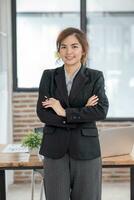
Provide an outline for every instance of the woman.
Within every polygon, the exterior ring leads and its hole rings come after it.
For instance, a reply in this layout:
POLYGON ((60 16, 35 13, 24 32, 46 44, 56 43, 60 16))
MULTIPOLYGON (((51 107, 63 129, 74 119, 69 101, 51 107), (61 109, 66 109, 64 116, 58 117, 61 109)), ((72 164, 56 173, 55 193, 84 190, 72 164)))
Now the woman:
POLYGON ((88 44, 85 33, 78 29, 70 27, 63 30, 59 35, 57 39, 57 51, 64 64, 63 66, 52 70, 45 70, 42 76, 39 88, 39 95, 37 105, 37 114, 41 121, 45 124, 43 137, 40 154, 44 155, 44 183, 46 200, 101 200, 101 158, 100 147, 98 137, 98 133, 95 121, 105 119, 108 108, 108 102, 104 88, 104 80, 102 72, 84 67, 88 53, 88 44))

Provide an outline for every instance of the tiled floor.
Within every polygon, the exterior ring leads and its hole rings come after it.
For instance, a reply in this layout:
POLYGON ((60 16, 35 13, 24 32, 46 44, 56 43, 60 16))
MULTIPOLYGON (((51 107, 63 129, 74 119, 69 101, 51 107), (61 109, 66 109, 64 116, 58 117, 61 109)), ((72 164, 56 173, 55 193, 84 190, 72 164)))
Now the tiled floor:
MULTIPOLYGON (((102 194, 102 200, 130 200, 130 194, 129 187, 129 183, 103 183, 102 194)), ((31 185, 29 184, 14 184, 9 186, 7 197, 7 200, 31 200, 31 185)), ((40 200, 40 186, 38 183, 35 188, 35 196, 34 200, 40 200)), ((45 196, 44 199, 42 200, 45 200, 45 196)))

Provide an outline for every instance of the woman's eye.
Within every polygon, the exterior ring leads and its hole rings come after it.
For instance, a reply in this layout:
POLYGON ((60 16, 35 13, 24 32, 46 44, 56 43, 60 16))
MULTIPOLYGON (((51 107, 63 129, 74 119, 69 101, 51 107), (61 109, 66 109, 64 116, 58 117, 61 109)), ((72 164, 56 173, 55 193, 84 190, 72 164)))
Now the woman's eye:
POLYGON ((73 48, 78 48, 78 46, 73 46, 73 48))
POLYGON ((67 48, 64 46, 59 47, 62 49, 63 49, 67 48))

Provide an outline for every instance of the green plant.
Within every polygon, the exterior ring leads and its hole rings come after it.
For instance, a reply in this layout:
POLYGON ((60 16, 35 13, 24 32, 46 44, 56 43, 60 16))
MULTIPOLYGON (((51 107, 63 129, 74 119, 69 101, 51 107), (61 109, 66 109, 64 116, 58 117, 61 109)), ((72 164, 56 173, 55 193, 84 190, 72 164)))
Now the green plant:
POLYGON ((42 134, 40 133, 30 132, 29 131, 25 137, 24 135, 24 138, 22 140, 22 145, 29 148, 30 149, 34 149, 39 148, 42 140, 42 134))

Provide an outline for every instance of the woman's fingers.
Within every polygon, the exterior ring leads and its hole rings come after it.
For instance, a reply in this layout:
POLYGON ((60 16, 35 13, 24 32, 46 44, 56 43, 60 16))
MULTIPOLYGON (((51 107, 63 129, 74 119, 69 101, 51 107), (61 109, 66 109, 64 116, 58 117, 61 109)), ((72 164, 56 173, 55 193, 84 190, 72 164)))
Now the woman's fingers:
POLYGON ((87 100, 90 101, 98 99, 98 96, 94 95, 87 100))
POLYGON ((53 98, 50 98, 44 101, 42 101, 42 106, 46 108, 48 107, 52 107, 52 108, 58 104, 58 100, 53 98))
POLYGON ((44 100, 46 101, 42 101, 42 106, 46 108, 49 106, 50 107, 52 103, 51 98, 48 99, 44 100))
POLYGON ((86 106, 93 106, 97 105, 99 99, 98 96, 94 95, 88 99, 86 106))
MULTIPOLYGON (((53 98, 48 98, 50 99, 46 99, 45 101, 42 101, 42 106, 45 108, 49 108, 50 107, 54 109, 57 109, 55 108, 59 106, 59 101, 58 100, 53 98)), ((87 102, 85 106, 94 106, 98 104, 98 100, 99 100, 98 96, 94 95, 90 97, 87 102)))
POLYGON ((87 102, 88 103, 93 101, 97 101, 98 99, 98 97, 97 96, 93 96, 89 98, 87 102))

